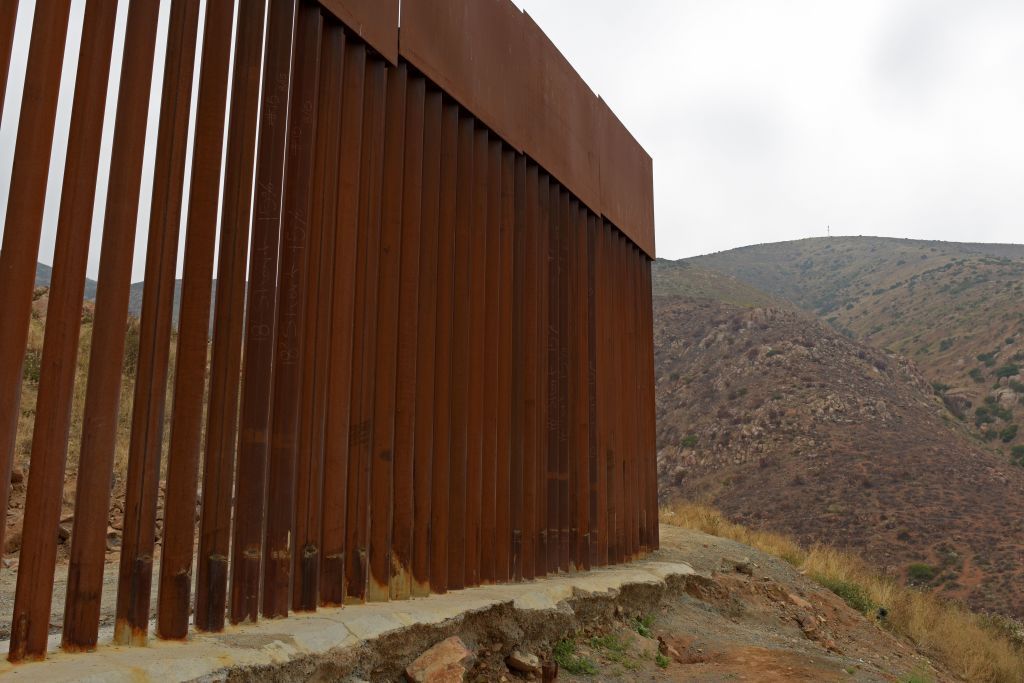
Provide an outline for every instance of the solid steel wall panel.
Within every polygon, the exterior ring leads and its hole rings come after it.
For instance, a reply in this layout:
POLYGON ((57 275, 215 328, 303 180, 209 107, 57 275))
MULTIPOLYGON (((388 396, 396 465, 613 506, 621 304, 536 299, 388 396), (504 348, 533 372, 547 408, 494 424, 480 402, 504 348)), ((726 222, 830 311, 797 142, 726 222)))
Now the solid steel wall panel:
POLYGON ((617 227, 652 259, 656 257, 653 187, 653 161, 602 99, 596 103, 598 122, 595 139, 599 140, 600 200, 601 213, 617 227))
POLYGON ((319 0, 321 4, 350 30, 385 58, 393 65, 398 64, 399 0, 319 0))

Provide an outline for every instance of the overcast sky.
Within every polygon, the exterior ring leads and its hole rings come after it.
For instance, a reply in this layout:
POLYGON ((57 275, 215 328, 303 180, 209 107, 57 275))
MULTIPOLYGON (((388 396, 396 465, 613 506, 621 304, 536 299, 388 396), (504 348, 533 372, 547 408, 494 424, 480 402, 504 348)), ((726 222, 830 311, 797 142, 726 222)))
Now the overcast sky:
MULTIPOLYGON (((593 88, 606 99, 654 159, 658 253, 667 258, 679 258, 756 243, 823 235, 830 224, 833 234, 877 235, 962 241, 1024 242, 1024 2, 1017 0, 515 0, 533 16, 593 88)), ((5 207, 19 99, 33 0, 22 0, 7 105, 0 133, 0 210, 5 207)), ((67 64, 75 64, 83 0, 74 0, 67 64)), ((58 205, 49 201, 41 258, 47 262, 58 205)), ((62 161, 66 127, 58 128, 54 162, 62 161)), ((70 111, 71 83, 64 83, 61 107, 70 111)), ((136 277, 142 274, 141 238, 136 259, 136 277)), ((96 273, 96 235, 90 272, 96 273)), ((117 49, 112 73, 119 73, 117 49)))

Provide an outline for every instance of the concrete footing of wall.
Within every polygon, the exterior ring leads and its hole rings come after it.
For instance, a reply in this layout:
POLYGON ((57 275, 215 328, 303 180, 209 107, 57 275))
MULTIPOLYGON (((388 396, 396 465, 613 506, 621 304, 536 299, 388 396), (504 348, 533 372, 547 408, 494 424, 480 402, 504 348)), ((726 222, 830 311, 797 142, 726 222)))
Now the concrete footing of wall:
POLYGON ((398 680, 405 666, 434 643, 456 634, 468 642, 500 642, 512 647, 555 641, 585 626, 607 619, 623 609, 636 614, 654 608, 673 584, 694 573, 688 565, 647 560, 621 567, 560 575, 527 583, 476 588, 414 600, 353 606, 236 627, 219 634, 198 634, 181 643, 153 640, 148 648, 101 646, 97 652, 71 655, 58 651, 59 635, 53 636, 52 651, 45 662, 0 666, 0 678, 21 681, 101 681, 105 682, 180 681, 398 680))

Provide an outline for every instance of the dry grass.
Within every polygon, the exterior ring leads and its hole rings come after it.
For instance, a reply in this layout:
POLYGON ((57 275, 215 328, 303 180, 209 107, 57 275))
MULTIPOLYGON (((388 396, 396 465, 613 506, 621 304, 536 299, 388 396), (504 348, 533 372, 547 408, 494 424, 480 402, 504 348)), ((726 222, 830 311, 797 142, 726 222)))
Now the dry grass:
POLYGON ((730 522, 717 510, 699 504, 681 503, 662 513, 663 522, 731 539, 784 559, 865 613, 884 607, 889 612, 883 623, 891 632, 912 642, 924 653, 966 680, 974 682, 1017 683, 1024 680, 1024 652, 998 620, 971 612, 958 604, 943 600, 931 594, 903 586, 871 569, 863 560, 851 553, 824 546, 807 549, 786 536, 770 532, 753 530, 730 522))

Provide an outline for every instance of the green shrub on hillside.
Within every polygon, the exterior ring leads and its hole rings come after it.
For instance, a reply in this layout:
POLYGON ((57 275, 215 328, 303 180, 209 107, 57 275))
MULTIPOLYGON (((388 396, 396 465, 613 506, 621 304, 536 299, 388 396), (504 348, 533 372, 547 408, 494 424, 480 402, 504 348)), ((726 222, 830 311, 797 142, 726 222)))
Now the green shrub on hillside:
POLYGON ((686 448, 693 448, 697 446, 698 442, 698 437, 693 434, 689 434, 682 439, 681 443, 681 447, 686 448))
POLYGON ((953 338, 945 338, 940 343, 940 352, 944 352, 950 349, 954 345, 955 341, 953 338))
POLYGON ((1000 378, 1016 376, 1016 375, 1020 374, 1020 366, 1016 364, 1012 363, 1003 366, 996 370, 996 376, 1000 378))
POLYGON ((983 371, 979 368, 973 368, 968 374, 975 382, 979 383, 983 383, 985 380, 983 371))
POLYGON ((1014 424, 1007 427, 1000 432, 1000 437, 1004 443, 1009 443, 1013 441, 1016 437, 1018 433, 1018 425, 1014 424))
POLYGON ((986 367, 993 367, 996 361, 994 353, 985 353, 977 355, 977 361, 984 363, 986 367))
POLYGON ((1013 463, 1019 466, 1024 467, 1024 445, 1020 445, 1014 447, 1011 451, 1011 459, 1013 463))
POLYGON ((931 581, 936 576, 937 572, 936 568, 923 563, 914 563, 908 566, 907 576, 910 582, 914 584, 925 584, 931 581))

